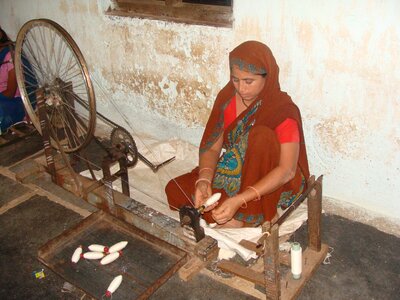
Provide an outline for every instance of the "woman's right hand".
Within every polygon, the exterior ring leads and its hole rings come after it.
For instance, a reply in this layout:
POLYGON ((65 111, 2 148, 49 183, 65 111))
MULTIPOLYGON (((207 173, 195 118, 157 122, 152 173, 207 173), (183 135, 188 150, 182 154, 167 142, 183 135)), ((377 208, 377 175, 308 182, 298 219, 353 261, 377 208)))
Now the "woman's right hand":
POLYGON ((195 207, 197 208, 204 204, 204 203, 212 194, 211 184, 209 182, 205 181, 201 181, 197 183, 195 190, 195 207))

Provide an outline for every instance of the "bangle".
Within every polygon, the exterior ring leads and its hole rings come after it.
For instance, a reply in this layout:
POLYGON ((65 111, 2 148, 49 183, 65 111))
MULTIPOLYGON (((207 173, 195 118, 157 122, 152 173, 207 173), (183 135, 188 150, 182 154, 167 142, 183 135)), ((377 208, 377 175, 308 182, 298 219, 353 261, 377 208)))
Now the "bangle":
POLYGON ((257 197, 255 200, 255 201, 259 201, 261 198, 261 196, 257 189, 252 186, 248 186, 248 187, 245 188, 247 189, 251 189, 256 193, 257 197))
POLYGON ((242 200, 244 202, 240 207, 244 209, 248 208, 247 207, 247 203, 245 199, 243 197, 242 200), (245 205, 244 207, 242 206, 245 205))
POLYGON ((195 188, 199 182, 204 181, 209 182, 207 183, 211 184, 211 181, 209 179, 205 178, 198 178, 200 179, 196 180, 195 184, 195 188))
POLYGON ((203 171, 208 170, 213 172, 214 170, 213 169, 208 167, 203 167, 205 168, 201 168, 198 172, 199 174, 203 171))

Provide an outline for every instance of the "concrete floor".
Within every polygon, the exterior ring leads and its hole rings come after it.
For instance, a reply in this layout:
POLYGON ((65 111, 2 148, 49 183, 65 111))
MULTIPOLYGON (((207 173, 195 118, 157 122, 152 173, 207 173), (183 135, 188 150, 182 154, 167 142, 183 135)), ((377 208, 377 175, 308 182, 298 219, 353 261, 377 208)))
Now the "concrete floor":
MULTIPOLYGON (((42 147, 40 137, 32 136, 25 140, 0 148, 0 238, 2 242, 0 249, 0 299, 81 299, 83 295, 80 291, 65 285, 65 280, 42 265, 36 258, 38 248, 95 211, 96 209, 41 177, 29 182, 19 183, 15 178, 15 173, 21 172, 21 168, 26 168, 28 162, 20 163, 23 159, 39 151, 42 147), (46 277, 42 279, 35 279, 33 272, 43 269, 46 277), (66 291, 62 292, 64 285, 66 291)), ((400 291, 400 261, 397 250, 400 249, 400 239, 393 235, 382 232, 371 226, 349 220, 337 215, 323 214, 322 240, 333 249, 329 264, 322 264, 312 278, 303 289, 299 299, 399 299, 400 291)), ((254 299, 262 297, 262 293, 248 284, 232 279, 223 279, 206 271, 197 275, 189 282, 182 282, 178 276, 174 276, 163 286, 154 293, 151 299, 254 299), (254 289, 253 296, 247 294, 254 289)), ((303 226, 293 237, 300 242, 305 239, 306 230, 303 226)))

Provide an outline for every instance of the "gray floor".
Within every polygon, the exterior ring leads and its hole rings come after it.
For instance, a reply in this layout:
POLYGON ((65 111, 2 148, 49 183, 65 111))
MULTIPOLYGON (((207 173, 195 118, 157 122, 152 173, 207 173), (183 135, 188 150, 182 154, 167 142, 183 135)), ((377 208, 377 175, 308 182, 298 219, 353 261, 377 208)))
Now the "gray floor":
MULTIPOLYGON (((80 299, 82 293, 74 289, 66 293, 61 291, 65 280, 42 265, 36 258, 38 248, 54 237, 79 222, 83 217, 75 212, 49 200, 47 197, 38 195, 29 187, 21 184, 3 175, 0 175, 0 208, 10 204, 14 200, 28 194, 33 196, 0 215, 0 267, 1 271, 0 282, 0 299, 80 299), (47 277, 41 279, 35 279, 33 272, 43 269, 47 277)), ((400 246, 400 239, 377 230, 371 226, 351 221, 335 215, 323 215, 323 242, 328 244, 333 250, 330 264, 321 265, 302 291, 299 299, 400 299, 400 261, 398 253, 400 246)), ((202 275, 198 275, 188 282, 183 282, 176 275, 153 294, 152 299, 253 299, 253 298, 202 275)), ((34 137, 0 149, 0 165, 6 169, 18 170, 20 160, 41 148, 40 140, 34 137)), ((38 179, 43 189, 48 188, 51 194, 59 194, 61 198, 68 200, 69 196, 50 184, 38 179)), ((301 228, 293 238, 302 242, 306 236, 305 228, 301 228)), ((80 200, 71 196, 71 202, 80 200)))

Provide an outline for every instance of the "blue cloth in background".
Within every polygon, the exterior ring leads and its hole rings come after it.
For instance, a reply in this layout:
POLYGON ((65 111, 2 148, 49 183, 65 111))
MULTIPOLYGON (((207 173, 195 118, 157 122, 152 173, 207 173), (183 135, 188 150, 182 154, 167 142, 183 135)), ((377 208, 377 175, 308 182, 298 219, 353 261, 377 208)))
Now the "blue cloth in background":
POLYGON ((12 99, 6 97, 0 93, 0 126, 1 132, 4 132, 12 125, 23 120, 25 113, 24 106, 21 97, 16 97, 12 99))
MULTIPOLYGON (((21 97, 16 97, 11 99, 6 97, 0 93, 0 126, 1 132, 4 132, 12 125, 23 120, 25 113, 24 106, 21 97)), ((8 47, 4 47, 0 52, 0 62, 3 62, 5 57, 9 51, 8 47)))

